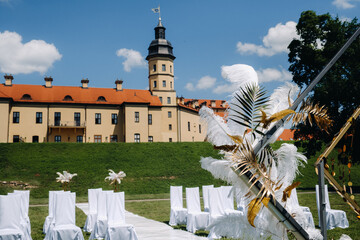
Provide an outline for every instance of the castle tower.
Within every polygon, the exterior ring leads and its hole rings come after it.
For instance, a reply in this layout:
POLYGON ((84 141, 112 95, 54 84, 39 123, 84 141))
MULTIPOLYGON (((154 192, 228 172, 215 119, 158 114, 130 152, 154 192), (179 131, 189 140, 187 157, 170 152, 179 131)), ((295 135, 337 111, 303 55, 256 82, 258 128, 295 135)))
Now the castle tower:
POLYGON ((164 107, 165 106, 176 106, 176 93, 174 83, 174 68, 173 61, 175 57, 172 52, 173 48, 170 42, 165 39, 165 28, 161 22, 161 18, 159 18, 159 24, 154 28, 155 32, 155 38, 150 44, 148 51, 148 55, 145 59, 148 61, 149 79, 149 89, 153 95, 155 95, 159 97, 164 107))

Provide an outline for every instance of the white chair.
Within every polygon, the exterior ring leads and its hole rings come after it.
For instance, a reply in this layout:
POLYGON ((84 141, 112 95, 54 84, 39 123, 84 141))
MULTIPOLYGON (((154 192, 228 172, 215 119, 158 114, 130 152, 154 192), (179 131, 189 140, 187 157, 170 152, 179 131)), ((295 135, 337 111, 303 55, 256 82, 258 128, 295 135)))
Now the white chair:
POLYGON ((63 192, 61 193, 56 193, 54 196, 55 200, 54 217, 53 216, 54 227, 50 227, 46 234, 45 239, 52 240, 63 240, 67 239, 76 240, 84 240, 84 238, 81 229, 75 225, 75 210, 76 194, 68 192, 63 192))
POLYGON ((246 208, 244 193, 240 192, 240 189, 239 188, 235 188, 235 193, 236 205, 236 209, 242 212, 243 213, 245 213, 246 209, 246 208))
POLYGON ((45 220, 43 227, 43 233, 45 233, 46 234, 53 219, 54 213, 54 194, 58 192, 65 192, 62 190, 58 191, 49 191, 49 196, 48 211, 48 215, 45 220))
POLYGON ((187 231, 194 233, 198 230, 207 228, 209 220, 209 213, 207 212, 201 212, 200 200, 199 193, 199 187, 194 187, 196 188, 186 188, 186 194, 187 212, 188 210, 187 217, 187 222, 186 227, 187 231))
POLYGON ((235 223, 234 219, 244 218, 243 212, 235 210, 231 211, 225 209, 224 200, 228 202, 228 199, 224 198, 224 188, 214 188, 209 190, 209 214, 210 212, 209 224, 206 230, 210 231, 209 232, 208 239, 214 239, 222 237, 220 236, 238 238, 239 226, 229 226, 230 223, 235 223))
MULTIPOLYGON (((325 185, 325 192, 326 212, 326 225, 328 230, 338 227, 342 228, 346 228, 350 226, 349 225, 345 212, 341 210, 337 210, 331 209, 329 200, 328 189, 327 185, 325 185)), ((319 193, 319 187, 320 186, 316 185, 316 197, 318 212, 319 220, 320 218, 320 212, 319 193)))
POLYGON ((102 191, 98 193, 97 210, 97 216, 94 227, 89 239, 100 239, 105 237, 107 229, 107 207, 106 203, 107 195, 113 193, 112 189, 111 191, 107 190, 108 191, 102 191))
POLYGON ((21 195, 8 195, 6 196, 0 196, 0 239, 7 240, 14 240, 12 239, 21 240, 27 240, 24 233, 21 229, 20 221, 21 221, 21 195))
POLYGON ((209 212, 208 194, 209 189, 214 188, 214 186, 212 185, 203 185, 202 188, 203 201, 204 205, 204 210, 205 212, 209 212))
POLYGON ((87 216, 87 217, 83 230, 86 232, 92 232, 93 229, 97 218, 97 201, 99 192, 100 192, 103 190, 100 188, 96 189, 88 189, 88 199, 89 209, 89 213, 87 216))
POLYGON ((231 213, 240 214, 240 211, 234 209, 234 190, 233 186, 222 186, 220 187, 222 194, 222 200, 224 208, 226 213, 231 213))
POLYGON ((135 230, 134 226, 130 224, 126 224, 125 219, 125 208, 124 191, 119 193, 112 193, 108 194, 106 199, 107 209, 107 215, 108 225, 105 237, 105 240, 119 240, 123 239, 130 240, 138 240, 135 230))
POLYGON ((21 228, 24 233, 26 239, 32 240, 31 235, 31 227, 30 220, 28 215, 29 205, 29 197, 30 191, 28 190, 23 191, 15 190, 14 193, 8 193, 8 195, 15 195, 20 196, 21 202, 20 210, 21 214, 21 218, 20 222, 21 228))
POLYGON ((302 227, 306 229, 307 227, 315 228, 315 226, 312 214, 309 208, 308 207, 300 206, 298 200, 296 188, 295 187, 292 191, 292 192, 289 199, 288 198, 287 204, 289 204, 289 208, 294 210, 299 209, 302 211, 304 218, 305 216, 306 221, 302 227))
POLYGON ((187 209, 183 207, 183 197, 182 186, 170 186, 170 202, 171 206, 170 213, 170 218, 169 225, 174 226, 182 224, 186 224, 187 213, 187 209))

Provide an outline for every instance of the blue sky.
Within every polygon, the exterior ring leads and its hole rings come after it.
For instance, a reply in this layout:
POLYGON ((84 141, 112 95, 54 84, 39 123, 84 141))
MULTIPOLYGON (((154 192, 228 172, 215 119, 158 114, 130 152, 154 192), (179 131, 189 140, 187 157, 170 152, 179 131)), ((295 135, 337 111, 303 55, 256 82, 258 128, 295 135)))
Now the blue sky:
POLYGON ((271 93, 273 89, 291 79, 291 74, 287 71, 288 65, 286 47, 290 40, 296 36, 294 29, 302 11, 313 10, 318 14, 329 13, 342 19, 352 19, 359 16, 360 0, 325 0, 319 1, 309 0, 295 1, 283 0, 267 1, 263 0, 255 1, 225 0, 192 1, 112 0, 103 1, 87 0, 65 0, 61 1, 49 0, 0 0, 0 74, 11 73, 14 77, 14 84, 44 84, 44 76, 53 76, 53 85, 79 86, 82 78, 90 79, 89 87, 114 87, 116 78, 124 80, 123 88, 138 89, 146 89, 148 85, 148 76, 145 58, 149 44, 154 38, 154 29, 158 21, 158 16, 150 10, 160 5, 162 22, 166 29, 166 37, 172 44, 174 48, 175 87, 178 95, 188 98, 225 99, 234 89, 234 83, 238 64, 249 64, 257 71, 260 83, 271 93))

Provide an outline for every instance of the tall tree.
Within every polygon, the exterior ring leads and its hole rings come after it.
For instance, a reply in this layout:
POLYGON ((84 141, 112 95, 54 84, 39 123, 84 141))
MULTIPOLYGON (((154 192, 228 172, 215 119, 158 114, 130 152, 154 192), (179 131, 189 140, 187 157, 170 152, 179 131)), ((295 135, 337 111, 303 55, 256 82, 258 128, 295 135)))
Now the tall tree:
MULTIPOLYGON (((296 28, 301 39, 294 39, 288 47, 290 51, 288 55, 290 64, 289 71, 293 72, 293 80, 299 87, 306 87, 311 82, 352 35, 360 25, 355 17, 352 21, 342 21, 337 17, 333 18, 330 14, 317 15, 314 11, 304 11, 301 15, 296 28)), ((310 156, 320 147, 316 140, 323 140, 327 141, 331 140, 334 134, 337 133, 356 108, 360 105, 360 38, 357 38, 329 71, 317 85, 309 96, 312 100, 328 107, 328 112, 334 123, 328 134, 320 131, 316 126, 300 125, 295 134, 296 138, 301 137, 309 140, 307 151, 310 156)))

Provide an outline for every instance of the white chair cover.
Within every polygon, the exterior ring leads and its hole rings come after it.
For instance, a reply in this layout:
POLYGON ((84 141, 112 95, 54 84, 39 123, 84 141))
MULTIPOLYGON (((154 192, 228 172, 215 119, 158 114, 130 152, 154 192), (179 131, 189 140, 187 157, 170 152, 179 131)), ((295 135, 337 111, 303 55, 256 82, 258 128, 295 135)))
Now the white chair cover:
POLYGON ((105 237, 107 229, 107 207, 106 203, 107 195, 113 193, 113 191, 112 190, 108 190, 106 191, 102 191, 98 193, 97 208, 97 216, 94 227, 89 239, 100 239, 105 237))
POLYGON ((169 225, 173 226, 182 224, 186 224, 187 213, 187 209, 183 207, 183 197, 182 186, 170 186, 170 202, 171 206, 170 213, 170 218, 169 225))
POLYGON ((207 212, 201 212, 200 200, 199 193, 199 187, 194 187, 196 188, 186 188, 186 194, 187 212, 188 210, 187 218, 187 222, 186 227, 187 231, 194 233, 198 230, 207 228, 209 220, 209 213, 207 212))
POLYGON ((238 211, 234 209, 234 188, 231 186, 221 186, 222 196, 223 205, 226 212, 229 212, 238 211))
POLYGON ((209 190, 209 208, 210 216, 209 225, 206 230, 210 230, 209 231, 208 239, 213 239, 220 238, 221 236, 233 238, 238 238, 238 228, 242 226, 223 226, 224 224, 229 225, 229 222, 232 222, 232 220, 229 221, 225 219, 235 219, 244 217, 243 212, 239 211, 233 209, 232 211, 228 209, 226 211, 224 201, 229 201, 229 198, 224 198, 224 187, 214 188, 209 190))
POLYGON ((29 190, 23 191, 15 190, 14 193, 8 193, 8 195, 15 195, 20 196, 21 200, 21 204, 20 209, 21 215, 20 224, 21 228, 24 233, 26 239, 32 240, 31 235, 31 227, 30 220, 28 215, 29 205, 29 195, 30 191, 29 190))
POLYGON ((54 198, 55 196, 55 204, 53 222, 54 220, 54 227, 50 227, 44 239, 53 240, 63 240, 67 239, 76 240, 84 240, 84 238, 81 229, 75 225, 75 211, 76 193, 64 192, 62 193, 55 193, 54 198))
POLYGON ((92 232, 92 229, 93 231, 97 216, 97 205, 98 195, 102 190, 102 188, 98 188, 96 189, 88 189, 88 199, 89 209, 89 213, 87 216, 87 217, 83 230, 86 232, 92 232))
POLYGON ((245 213, 246 209, 246 208, 244 193, 240 192, 240 189, 239 188, 235 188, 235 196, 237 208, 235 208, 243 213, 245 213))
POLYGON ((27 240, 24 233, 21 229, 20 221, 21 221, 21 195, 15 195, 1 196, 0 194, 0 240, 27 240))
POLYGON ((288 206, 289 204, 290 211, 295 211, 300 210, 305 220, 303 224, 301 224, 301 221, 299 221, 303 228, 306 228, 304 229, 311 227, 311 228, 315 228, 315 226, 312 214, 309 208, 307 207, 300 206, 298 200, 296 188, 294 188, 291 193, 290 197, 287 201, 288 206))
POLYGON ((43 227, 43 233, 45 233, 46 234, 53 219, 54 213, 54 194, 57 192, 65 192, 62 190, 58 191, 49 191, 49 197, 48 210, 48 214, 49 214, 46 218, 43 227))
MULTIPOLYGON (((327 185, 325 185, 325 191, 326 211, 326 225, 328 230, 338 227, 342 228, 346 228, 350 226, 349 225, 345 212, 341 210, 337 210, 331 209, 329 200, 328 189, 327 185)), ((320 218, 320 212, 319 193, 319 187, 320 186, 316 185, 316 197, 318 212, 319 220, 320 218)))
POLYGON ((107 195, 106 203, 107 205, 107 213, 108 225, 106 233, 105 240, 119 240, 123 239, 130 240, 138 240, 135 230, 134 226, 130 224, 125 224, 125 208, 124 191, 119 193, 111 193, 107 195))
POLYGON ((203 201, 204 205, 204 210, 205 212, 209 212, 208 194, 208 190, 211 188, 215 188, 214 187, 213 185, 203 185, 202 188, 203 201))

